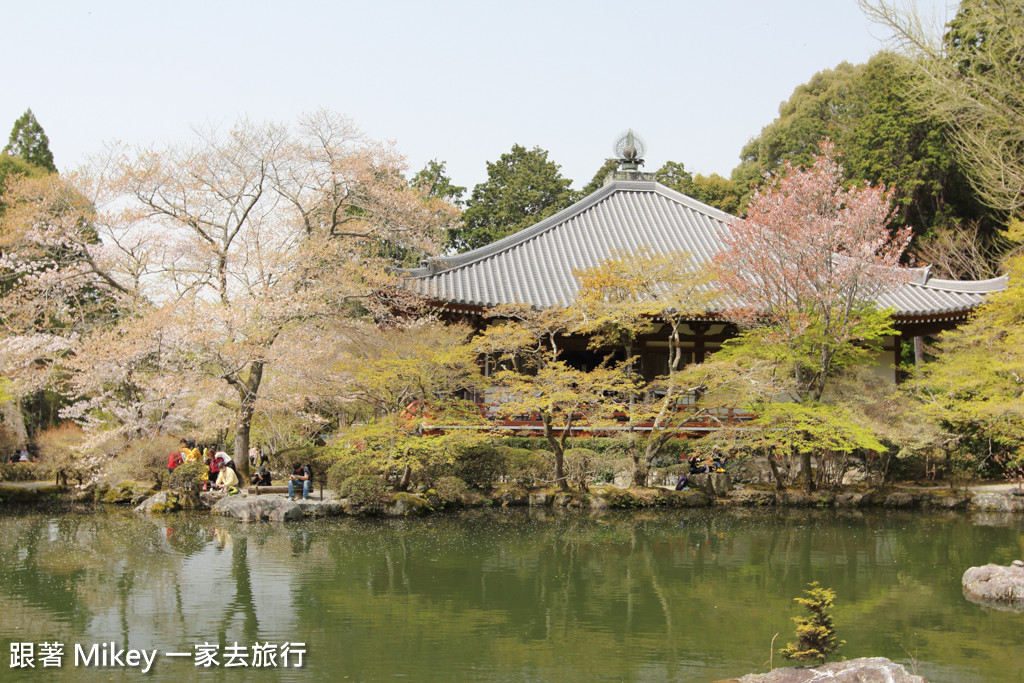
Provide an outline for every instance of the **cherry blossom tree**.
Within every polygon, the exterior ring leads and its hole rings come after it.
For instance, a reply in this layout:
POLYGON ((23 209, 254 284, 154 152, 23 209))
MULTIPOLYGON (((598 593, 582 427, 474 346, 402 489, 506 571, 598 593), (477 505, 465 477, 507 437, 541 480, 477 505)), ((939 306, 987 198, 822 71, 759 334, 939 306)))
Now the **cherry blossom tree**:
POLYGON ((75 258, 30 273, 40 282, 33 288, 17 288, 18 306, 35 305, 41 310, 67 309, 66 301, 93 289, 111 293, 110 316, 74 331, 74 389, 84 399, 68 413, 84 420, 116 421, 122 429, 147 429, 226 411, 232 415, 235 458, 244 468, 253 416, 273 366, 297 367, 283 360, 297 349, 288 340, 318 336, 327 320, 363 315, 389 316, 400 302, 386 293, 398 291, 389 272, 390 256, 432 252, 438 235, 456 218, 452 206, 410 188, 402 176, 403 160, 391 146, 367 139, 349 120, 321 110, 290 126, 243 120, 229 131, 200 131, 194 143, 157 150, 113 148, 64 182, 85 200, 74 215, 44 210, 44 202, 27 197, 17 232, 29 238, 42 230, 71 245, 75 258), (81 230, 86 217, 90 232, 81 230))
POLYGON ((721 285, 735 299, 729 315, 748 323, 768 324, 772 331, 770 338, 790 349, 798 394, 820 401, 831 369, 844 362, 853 342, 876 341, 886 331, 878 329, 875 300, 882 294, 907 281, 909 274, 899 263, 912 235, 909 227, 892 232, 886 227, 892 218, 891 193, 879 186, 846 187, 837 151, 829 140, 820 144, 820 153, 809 168, 795 168, 787 164, 781 174, 769 177, 767 185, 756 192, 750 203, 746 220, 737 220, 723 239, 725 248, 715 256, 715 264, 721 285))
MULTIPOLYGON (((882 187, 846 187, 834 144, 825 139, 810 168, 795 168, 787 164, 781 175, 771 176, 750 202, 747 220, 737 221, 723 240, 726 247, 714 258, 719 279, 733 303, 729 315, 751 326, 733 346, 772 360, 773 384, 788 402, 773 407, 771 420, 780 426, 772 433, 785 433, 785 423, 810 424, 806 411, 818 409, 821 424, 834 420, 834 412, 821 404, 830 379, 838 372, 865 360, 873 346, 893 332, 890 315, 874 303, 881 294, 906 282, 910 272, 899 264, 912 234, 909 227, 892 232, 886 227, 892 219, 891 194, 882 187)), ((811 448, 799 448, 799 454, 807 488, 812 489, 811 448)))

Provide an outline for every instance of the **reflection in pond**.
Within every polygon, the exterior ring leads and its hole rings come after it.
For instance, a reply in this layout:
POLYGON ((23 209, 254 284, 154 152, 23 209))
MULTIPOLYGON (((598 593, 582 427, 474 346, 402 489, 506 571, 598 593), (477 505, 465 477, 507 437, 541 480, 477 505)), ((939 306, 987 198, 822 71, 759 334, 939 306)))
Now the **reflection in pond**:
MULTIPOLYGON (((207 641, 223 650, 234 644, 302 642, 307 652, 305 669, 212 669, 206 674, 224 680, 304 680, 329 674, 361 681, 404 677, 418 681, 713 680, 767 669, 771 638, 779 632, 778 646, 793 635, 794 598, 813 579, 837 591, 835 618, 847 657, 879 655, 909 664, 912 655, 929 681, 1024 681, 1024 665, 1013 655, 1024 643, 1021 615, 974 605, 961 596, 960 579, 965 567, 992 562, 1005 564, 1024 555, 1024 535, 1018 518, 994 515, 811 511, 707 511, 588 515, 547 510, 474 511, 414 520, 352 520, 246 525, 202 515, 146 518, 129 514, 0 516, 0 635, 8 642, 117 643, 119 647, 177 652, 207 641)), ((60 670, 3 670, 9 679, 128 680, 139 672, 75 668, 69 658, 60 670)), ((149 678, 175 680, 194 671, 192 660, 159 658, 149 678)))

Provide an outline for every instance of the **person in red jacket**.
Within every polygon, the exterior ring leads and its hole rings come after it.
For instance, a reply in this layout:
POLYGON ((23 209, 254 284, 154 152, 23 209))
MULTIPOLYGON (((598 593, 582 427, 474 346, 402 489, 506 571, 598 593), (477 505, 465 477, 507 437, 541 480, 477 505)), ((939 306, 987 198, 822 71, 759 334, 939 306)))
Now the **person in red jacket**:
POLYGON ((207 464, 209 469, 208 480, 210 489, 214 488, 215 484, 218 480, 219 474, 224 464, 214 455, 212 448, 206 448, 204 454, 204 459, 207 464))
MULTIPOLYGON (((180 449, 169 454, 167 466, 170 474, 173 474, 173 472, 178 465, 182 464, 183 460, 183 455, 180 449)), ((185 442, 182 439, 181 446, 184 447, 185 442)))

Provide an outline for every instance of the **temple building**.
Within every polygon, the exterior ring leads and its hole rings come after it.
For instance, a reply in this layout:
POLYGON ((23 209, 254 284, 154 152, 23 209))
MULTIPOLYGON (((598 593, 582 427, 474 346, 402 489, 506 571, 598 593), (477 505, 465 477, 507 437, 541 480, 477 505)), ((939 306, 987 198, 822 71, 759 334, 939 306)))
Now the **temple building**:
MULTIPOLYGON (((736 218, 655 182, 653 174, 629 170, 613 172, 602 188, 560 212, 499 241, 462 254, 433 258, 408 271, 410 288, 443 308, 449 318, 476 319, 482 325, 488 310, 501 304, 525 304, 537 307, 573 304, 579 286, 572 271, 592 267, 612 255, 646 247, 655 252, 687 252, 698 262, 707 262, 722 246, 721 238, 736 218)), ((902 343, 956 326, 991 293, 1006 288, 1006 277, 977 281, 957 281, 933 278, 928 267, 914 269, 912 279, 876 301, 880 307, 892 307, 897 335, 889 338, 877 360, 877 373, 896 380, 902 343)), ((715 312, 689 322, 683 344, 691 362, 700 363, 738 330, 735 325, 715 312)), ((668 335, 658 330, 637 340, 645 377, 667 373, 668 335)), ((564 360, 585 370, 600 360, 598 354, 587 350, 587 339, 569 337, 563 342, 564 360)))

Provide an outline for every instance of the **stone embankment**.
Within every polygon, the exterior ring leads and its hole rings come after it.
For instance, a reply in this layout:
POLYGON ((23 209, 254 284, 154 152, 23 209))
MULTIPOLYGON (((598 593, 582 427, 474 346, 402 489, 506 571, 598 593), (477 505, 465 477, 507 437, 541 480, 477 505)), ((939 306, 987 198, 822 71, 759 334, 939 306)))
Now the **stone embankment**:
POLYGON ((395 517, 419 516, 447 508, 498 506, 524 506, 575 509, 614 509, 707 507, 713 503, 708 496, 698 490, 674 491, 659 489, 619 489, 613 486, 597 488, 590 492, 532 491, 512 485, 499 485, 487 496, 469 492, 457 501, 441 501, 434 492, 392 494, 384 501, 370 509, 353 505, 348 499, 335 499, 327 495, 324 500, 289 500, 281 495, 230 495, 201 493, 198 498, 164 490, 152 496, 134 508, 136 512, 158 514, 190 509, 208 509, 212 514, 230 517, 246 522, 265 521, 289 521, 312 517, 373 514, 395 517))
POLYGON ((797 667, 779 668, 764 674, 749 674, 737 679, 730 679, 729 683, 815 683, 830 681, 836 683, 925 683, 925 678, 908 672, 903 666, 885 658, 861 658, 840 662, 829 663, 816 667, 797 667))
POLYGON ((808 494, 799 490, 776 491, 771 489, 734 486, 727 473, 690 475, 688 489, 678 491, 667 488, 620 488, 608 485, 594 485, 588 492, 529 489, 511 484, 498 484, 487 494, 467 491, 457 499, 442 501, 434 490, 395 493, 369 507, 360 507, 345 499, 336 499, 327 491, 324 500, 290 501, 278 494, 224 496, 218 493, 182 494, 163 491, 148 498, 135 508, 139 512, 161 513, 189 509, 211 509, 212 513, 247 521, 269 520, 278 521, 342 515, 378 514, 388 516, 416 516, 449 508, 491 506, 520 506, 594 510, 652 508, 676 509, 713 506, 757 507, 876 508, 1024 512, 1024 500, 1008 488, 996 485, 956 491, 943 488, 897 487, 836 492, 823 490, 808 494))

